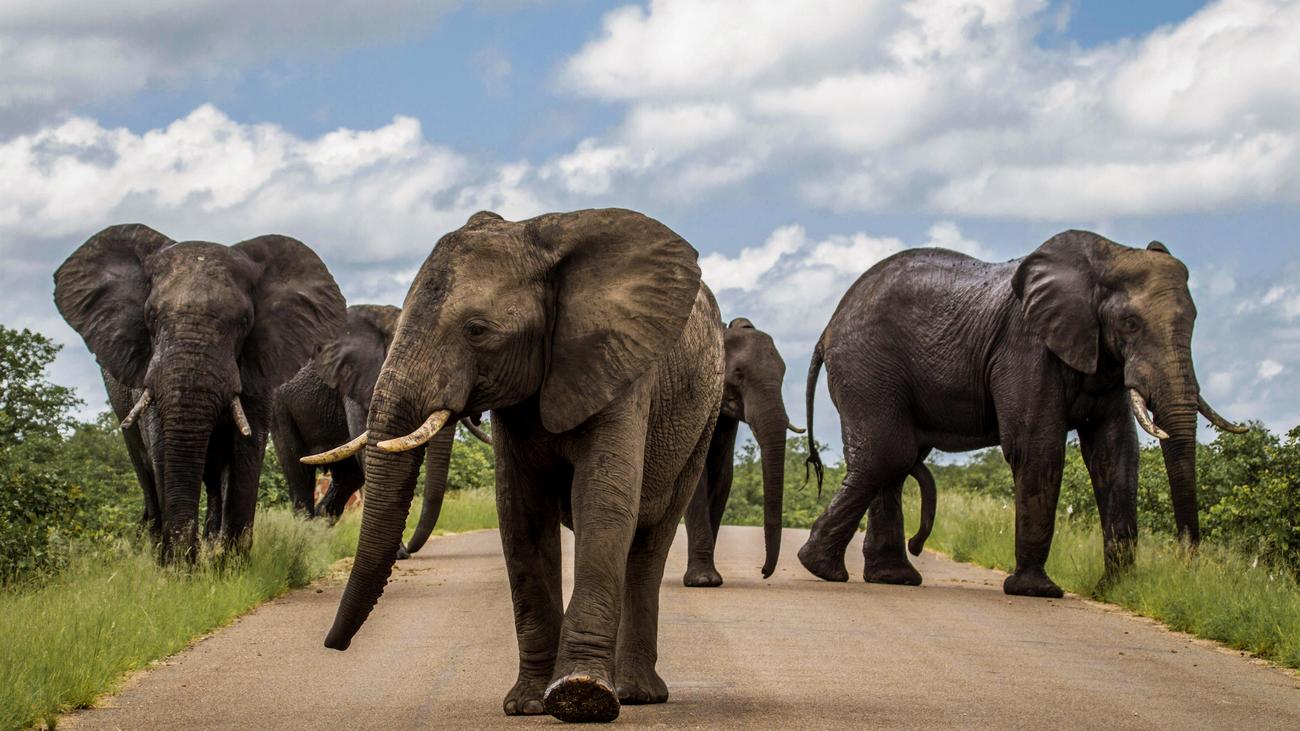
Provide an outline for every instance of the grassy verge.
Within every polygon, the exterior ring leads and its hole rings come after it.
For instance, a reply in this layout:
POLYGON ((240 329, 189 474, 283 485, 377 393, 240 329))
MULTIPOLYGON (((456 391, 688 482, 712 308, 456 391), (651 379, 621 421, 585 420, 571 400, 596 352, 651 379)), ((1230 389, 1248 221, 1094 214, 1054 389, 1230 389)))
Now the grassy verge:
MULTIPOLYGON (((1100 527, 1059 518, 1047 571, 1067 591, 1115 604, 1160 621, 1172 628, 1217 641, 1291 668, 1300 669, 1300 587, 1291 573, 1266 564, 1225 547, 1206 544, 1192 557, 1169 537, 1142 535, 1135 565, 1123 578, 1098 588, 1103 571, 1100 527)), ((928 545, 961 561, 1009 571, 1014 567, 1014 508, 993 498, 955 491, 940 494, 939 516, 928 545)), ((914 497, 905 512, 914 521, 917 510, 914 497)))
MULTIPOLYGON (((185 648, 194 638, 226 624, 266 600, 303 585, 323 574, 334 560, 353 554, 359 527, 359 514, 348 514, 334 528, 297 519, 284 510, 264 510, 258 514, 253 550, 245 562, 222 569, 208 562, 193 570, 159 569, 148 551, 124 543, 79 552, 59 578, 38 588, 0 593, 0 729, 22 728, 41 723, 53 727, 60 712, 92 704, 97 696, 115 689, 128 673, 185 648)), ((496 526, 495 506, 491 492, 464 491, 447 496, 437 534, 496 526)), ((411 511, 413 525, 419 506, 411 511)))

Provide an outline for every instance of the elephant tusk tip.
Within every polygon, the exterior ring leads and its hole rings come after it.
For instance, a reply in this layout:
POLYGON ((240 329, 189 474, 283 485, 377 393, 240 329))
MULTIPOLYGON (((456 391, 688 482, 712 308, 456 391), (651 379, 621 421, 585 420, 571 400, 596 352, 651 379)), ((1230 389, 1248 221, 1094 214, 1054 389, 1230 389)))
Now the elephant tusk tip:
POLYGON ((790 423, 787 428, 792 432, 798 434, 802 434, 806 433, 806 429, 796 426, 790 423))

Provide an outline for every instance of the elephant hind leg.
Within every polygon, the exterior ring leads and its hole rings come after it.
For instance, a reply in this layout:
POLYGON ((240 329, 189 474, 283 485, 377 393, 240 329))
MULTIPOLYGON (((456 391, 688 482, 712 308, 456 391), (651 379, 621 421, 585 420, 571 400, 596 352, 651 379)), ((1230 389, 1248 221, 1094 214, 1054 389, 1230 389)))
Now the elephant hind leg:
MULTIPOLYGON (((656 670, 659 603, 660 588, 668 554, 677 531, 677 525, 688 500, 693 502, 701 496, 692 494, 691 486, 697 483, 696 492, 704 492, 706 480, 702 477, 706 456, 712 459, 710 444, 713 429, 706 429, 672 487, 674 497, 663 520, 654 526, 638 530, 630 548, 624 588, 624 606, 618 634, 616 657, 616 690, 620 703, 630 705, 664 703, 668 697, 668 686, 656 670)), ((715 538, 717 528, 713 528, 707 535, 715 538)))
MULTIPOLYGON (((801 564, 814 575, 828 581, 847 581, 848 575, 844 561, 845 552, 868 508, 881 500, 881 494, 901 493, 901 485, 914 459, 915 449, 902 449, 891 443, 889 449, 872 450, 860 445, 847 451, 847 469, 844 482, 822 514, 814 523, 808 540, 797 554, 801 564)), ((899 549, 902 550, 901 509, 898 505, 899 549)), ((870 441, 877 445, 890 443, 890 438, 870 441)))
POLYGON ((869 508, 867 529, 863 544, 864 564, 864 580, 869 583, 919 586, 922 582, 922 576, 910 563, 906 555, 901 497, 905 474, 884 485, 877 493, 869 508))

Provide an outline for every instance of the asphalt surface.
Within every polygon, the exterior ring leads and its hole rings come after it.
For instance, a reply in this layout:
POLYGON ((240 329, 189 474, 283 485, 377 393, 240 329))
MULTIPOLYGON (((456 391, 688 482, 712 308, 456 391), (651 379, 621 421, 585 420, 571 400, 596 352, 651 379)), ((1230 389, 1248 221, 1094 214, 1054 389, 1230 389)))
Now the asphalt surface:
MULTIPOLYGON (((668 704, 624 708, 616 724, 722 728, 1197 728, 1300 729, 1300 678, 1138 618, 1079 599, 1045 600, 1003 596, 1000 574, 927 554, 915 563, 926 578, 920 588, 825 583, 804 572, 794 557, 807 532, 786 530, 781 566, 771 580, 761 580, 762 538, 760 529, 724 527, 717 556, 726 584, 717 590, 683 588, 685 535, 679 533, 663 586, 659 669, 671 688, 668 704)), ((321 644, 342 592, 338 579, 280 598, 131 681, 102 707, 65 717, 64 724, 76 729, 521 728, 560 723, 550 718, 507 718, 500 701, 516 679, 517 656, 506 577, 495 530, 434 539, 401 569, 348 652, 327 651, 321 644)), ((852 575, 861 571, 860 543, 847 554, 852 575)))

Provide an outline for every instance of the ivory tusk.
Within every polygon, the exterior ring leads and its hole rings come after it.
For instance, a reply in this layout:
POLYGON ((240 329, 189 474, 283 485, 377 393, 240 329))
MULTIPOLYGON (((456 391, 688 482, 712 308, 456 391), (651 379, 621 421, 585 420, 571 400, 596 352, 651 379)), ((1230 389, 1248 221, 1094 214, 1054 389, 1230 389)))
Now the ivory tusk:
POLYGON ((1135 389, 1130 389, 1130 406, 1139 425, 1152 436, 1162 441, 1170 438, 1169 434, 1156 425, 1153 421, 1145 400, 1141 394, 1135 389))
POLYGON ((239 396, 237 395, 231 400, 231 411, 233 419, 240 433, 245 437, 252 437, 252 430, 244 412, 239 396))
POLYGON ((1224 431, 1236 434, 1242 434, 1249 431, 1249 427, 1232 423, 1219 414, 1205 401, 1203 397, 1198 397, 1199 412, 1204 416, 1216 427, 1224 431))
POLYGON ((472 434, 482 442, 488 445, 493 445, 492 437, 485 432, 478 426, 473 423, 469 418, 461 419, 461 424, 472 434))
POLYGON ((806 433, 806 429, 795 426, 792 423, 787 425, 788 430, 794 433, 798 434, 802 434, 806 433))
POLYGON ((311 465, 320 465, 334 463, 356 454, 365 446, 368 438, 368 432, 363 431, 360 435, 345 444, 325 452, 300 458, 300 463, 311 465))
POLYGON ((435 412, 416 430, 405 436, 380 442, 376 445, 380 450, 390 453, 399 453, 414 449, 427 443, 445 424, 451 415, 451 411, 443 409, 435 412))
POLYGON ((127 416, 121 421, 120 428, 124 430, 129 428, 134 425, 140 415, 151 402, 151 394, 146 388, 136 403, 129 412, 127 416))

